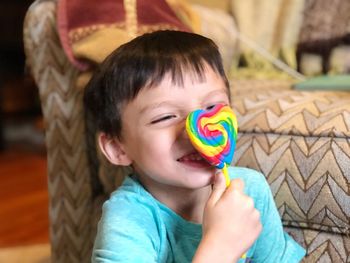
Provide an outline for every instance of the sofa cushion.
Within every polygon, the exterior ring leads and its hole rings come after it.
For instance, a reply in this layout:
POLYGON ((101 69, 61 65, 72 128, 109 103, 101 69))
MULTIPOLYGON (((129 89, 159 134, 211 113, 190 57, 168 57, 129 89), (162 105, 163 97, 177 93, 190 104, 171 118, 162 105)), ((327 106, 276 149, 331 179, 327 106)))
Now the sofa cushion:
POLYGON ((345 235, 340 235, 321 231, 317 231, 305 229, 301 229, 289 227, 284 227, 285 231, 289 233, 297 242, 307 249, 307 254, 303 261, 304 262, 342 262, 348 262, 349 257, 349 253, 350 237, 345 235))
POLYGON ((306 92, 290 90, 275 91, 257 92, 233 97, 233 103, 236 110, 236 114, 240 121, 239 126, 241 131, 247 132, 270 133, 291 135, 310 136, 350 137, 350 92, 328 92, 324 91, 306 92))
POLYGON ((350 164, 350 139, 325 137, 309 137, 273 134, 255 133, 248 133, 240 132, 235 153, 234 164, 238 166, 249 167, 263 173, 269 183, 284 225, 327 231, 344 234, 349 232, 350 208, 350 198, 348 192, 348 187, 350 175, 348 168, 350 164))
POLYGON ((239 136, 234 161, 235 165, 249 167, 261 171, 266 177, 270 185, 284 225, 349 234, 350 210, 349 184, 350 178, 350 93, 342 92, 301 92, 290 90, 276 91, 257 92, 249 95, 233 97, 233 105, 239 122, 239 136))

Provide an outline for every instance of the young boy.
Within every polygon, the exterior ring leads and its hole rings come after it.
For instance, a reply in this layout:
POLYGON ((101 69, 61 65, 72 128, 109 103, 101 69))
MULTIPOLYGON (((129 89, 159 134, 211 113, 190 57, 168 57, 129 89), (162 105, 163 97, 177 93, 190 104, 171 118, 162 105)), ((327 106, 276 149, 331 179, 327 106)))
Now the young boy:
POLYGON ((84 99, 86 107, 94 116, 100 131, 98 138, 100 147, 103 153, 112 164, 132 167, 133 174, 126 177, 123 183, 104 204, 102 217, 99 224, 91 262, 193 262, 197 263, 208 262, 230 263, 235 262, 299 262, 306 252, 283 231, 279 215, 268 185, 263 175, 253 170, 236 167, 228 168, 232 180, 230 186, 226 189, 223 175, 201 158, 192 145, 185 130, 185 121, 188 114, 198 108, 209 108, 217 104, 230 104, 228 83, 217 47, 211 40, 199 35, 176 31, 159 31, 140 36, 115 50, 102 64, 87 86, 84 99))

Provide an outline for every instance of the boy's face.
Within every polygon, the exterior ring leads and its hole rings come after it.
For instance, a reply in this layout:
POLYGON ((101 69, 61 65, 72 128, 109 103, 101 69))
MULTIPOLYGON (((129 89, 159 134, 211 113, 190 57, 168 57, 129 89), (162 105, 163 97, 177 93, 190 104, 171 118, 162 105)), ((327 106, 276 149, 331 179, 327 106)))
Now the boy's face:
POLYGON ((200 108, 205 109, 219 103, 229 105, 229 100, 226 87, 222 78, 207 66, 205 72, 205 78, 202 82, 195 80, 190 75, 184 76, 184 87, 175 86, 171 81, 170 77, 166 77, 158 86, 142 89, 135 99, 126 105, 122 113, 122 139, 121 144, 126 154, 131 161, 135 170, 139 175, 141 180, 148 189, 156 189, 160 187, 164 189, 175 188, 195 189, 210 185, 216 169, 202 159, 191 144, 185 129, 186 116, 192 111, 200 108))

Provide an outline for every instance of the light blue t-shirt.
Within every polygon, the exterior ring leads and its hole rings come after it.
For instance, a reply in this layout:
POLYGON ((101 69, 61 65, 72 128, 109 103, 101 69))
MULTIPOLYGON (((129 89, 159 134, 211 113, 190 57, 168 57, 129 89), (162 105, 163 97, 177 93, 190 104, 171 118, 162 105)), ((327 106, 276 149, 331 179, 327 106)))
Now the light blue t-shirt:
MULTIPOLYGON (((158 201, 133 177, 126 177, 123 183, 116 191, 112 193, 110 199, 104 203, 102 217, 99 223, 92 256, 92 262, 109 263, 113 262, 144 263, 168 263, 173 262, 182 263, 191 262, 202 236, 202 228, 200 224, 196 224, 185 220, 163 204, 158 201)), ((305 254, 305 250, 300 246, 283 231, 282 224, 269 187, 263 175, 257 171, 245 168, 229 167, 230 178, 241 178, 245 184, 245 193, 254 199, 255 207, 259 210, 263 229, 259 237, 246 254, 247 258, 238 262, 251 262, 258 263, 262 262, 281 263, 285 262, 290 263, 299 262, 305 254)))

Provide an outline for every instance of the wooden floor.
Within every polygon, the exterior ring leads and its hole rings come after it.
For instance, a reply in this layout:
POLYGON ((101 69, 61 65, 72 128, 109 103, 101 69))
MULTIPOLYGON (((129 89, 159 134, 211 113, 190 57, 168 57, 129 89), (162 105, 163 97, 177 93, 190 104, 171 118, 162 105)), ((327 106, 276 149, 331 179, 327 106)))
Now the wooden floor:
POLYGON ((0 247, 7 247, 38 244, 49 242, 48 219, 48 199, 46 169, 46 158, 45 153, 27 150, 10 149, 0 153, 0 243, 0 247))

